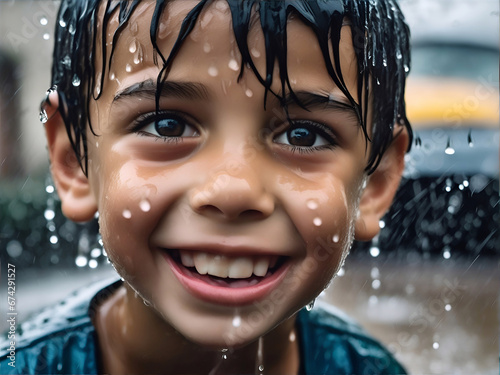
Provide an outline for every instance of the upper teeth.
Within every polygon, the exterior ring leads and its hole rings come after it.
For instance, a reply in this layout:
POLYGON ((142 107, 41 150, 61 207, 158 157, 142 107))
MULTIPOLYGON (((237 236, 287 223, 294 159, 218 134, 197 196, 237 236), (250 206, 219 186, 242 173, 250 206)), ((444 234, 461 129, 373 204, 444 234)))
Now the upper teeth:
POLYGON ((251 257, 247 256, 237 257, 228 257, 224 255, 218 255, 202 252, 194 252, 180 250, 180 256, 182 264, 187 267, 195 267, 198 273, 203 275, 206 274, 223 278, 248 278, 253 275, 262 277, 266 275, 270 266, 274 267, 277 257, 265 256, 251 257))

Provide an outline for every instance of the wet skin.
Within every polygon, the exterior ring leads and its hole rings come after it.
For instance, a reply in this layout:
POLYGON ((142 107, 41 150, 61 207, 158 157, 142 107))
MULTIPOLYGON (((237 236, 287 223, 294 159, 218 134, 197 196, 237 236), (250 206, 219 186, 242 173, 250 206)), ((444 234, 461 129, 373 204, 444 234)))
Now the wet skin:
MULTIPOLYGON (((117 43, 115 55, 98 101, 91 101, 91 118, 97 137, 88 132, 89 170, 88 180, 74 164, 68 165, 69 147, 65 147, 61 125, 56 132, 47 125, 53 170, 66 216, 78 221, 89 220, 98 210, 101 233, 108 256, 127 284, 101 307, 96 321, 104 370, 114 373, 135 372, 209 373, 222 356, 214 349, 233 348, 221 368, 231 372, 252 372, 255 365, 256 340, 264 334, 264 367, 277 374, 298 372, 298 346, 289 337, 294 328, 294 314, 322 292, 341 265, 354 237, 369 239, 378 232, 378 220, 388 207, 400 178, 405 140, 399 138, 363 191, 368 150, 353 110, 340 108, 334 102, 349 103, 325 71, 320 49, 312 31, 296 19, 288 24, 288 72, 294 91, 304 98, 331 97, 330 104, 316 104, 306 110, 291 102, 288 109, 294 124, 289 124, 278 101, 271 93, 264 108, 264 88, 248 69, 238 83, 239 53, 232 36, 230 14, 224 1, 210 5, 175 59, 160 101, 160 118, 155 117, 154 89, 159 68, 154 65, 148 26, 154 6, 148 3, 141 5, 117 43), (274 278, 267 290, 256 292, 250 286, 244 299, 228 287, 216 287, 206 282, 200 290, 193 281, 196 270, 180 265, 179 249, 194 254, 202 252, 234 259, 241 257, 279 259, 276 267, 259 281, 274 278), (201 360, 194 364, 190 358, 194 350, 201 360), (304 142, 296 134, 310 134, 304 142)), ((164 55, 168 56, 185 15, 196 2, 187 1, 170 3, 164 15, 171 33, 157 40, 164 55)), ((344 26, 340 48, 343 76, 356 101, 356 67, 349 28, 344 26)), ((251 29, 249 42, 256 66, 264 77, 265 49, 259 27, 251 29)), ((281 92, 276 72, 272 91, 281 92)))

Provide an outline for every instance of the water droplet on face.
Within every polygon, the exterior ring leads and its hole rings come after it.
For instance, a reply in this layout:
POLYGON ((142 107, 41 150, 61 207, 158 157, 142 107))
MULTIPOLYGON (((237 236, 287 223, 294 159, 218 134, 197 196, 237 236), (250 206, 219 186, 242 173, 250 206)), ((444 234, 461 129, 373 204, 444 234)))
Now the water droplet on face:
POLYGON ((318 217, 317 217, 313 219, 313 224, 316 226, 321 226, 322 224, 322 219, 318 217))
POLYGON ((335 234, 337 235, 335 235, 332 237, 332 241, 335 243, 338 243, 339 241, 339 235, 335 234))
POLYGON ((238 71, 239 70, 239 66, 238 62, 234 59, 230 59, 228 65, 229 68, 234 71, 238 71))
POLYGON ((252 48, 250 52, 253 57, 258 58, 262 55, 261 54, 256 48, 252 48))
POLYGON ((67 25, 65 21, 61 19, 60 21, 59 19, 59 25, 64 28, 65 26, 66 28, 66 24, 67 25))
POLYGON ((130 28, 131 34, 134 36, 138 34, 138 26, 137 22, 136 22, 132 24, 130 28))
POLYGON ((80 86, 81 81, 80 81, 79 77, 75 74, 72 81, 72 85, 76 87, 80 86))
POLYGON ((246 89, 245 91, 245 95, 250 98, 251 97, 253 96, 253 91, 249 89, 246 89))
POLYGON ((216 77, 218 74, 218 70, 217 68, 212 66, 208 70, 208 74, 212 77, 216 77))
POLYGON ((293 331, 291 331, 289 337, 290 342, 295 342, 296 338, 295 332, 293 331))
POLYGON ((307 311, 311 311, 314 308, 315 300, 312 301, 305 306, 307 311))
POLYGON ((122 214, 125 219, 130 219, 132 216, 131 211, 126 209, 125 209, 122 214))
POLYGON ((49 40, 50 38, 50 34, 48 33, 44 33, 43 35, 43 39, 45 40, 49 40))
POLYGON ((135 40, 133 40, 129 47, 129 52, 131 53, 135 53, 137 50, 137 41, 135 40))
POLYGON ((318 204, 316 200, 311 199, 306 202, 307 207, 312 210, 316 210, 318 208, 318 204))
POLYGON ((239 315, 235 315, 233 318, 232 323, 233 327, 239 327, 241 324, 241 317, 239 315))
POLYGON ((125 72, 131 72, 132 70, 132 68, 130 64, 126 64, 125 70, 127 71, 125 72))
POLYGON ((206 53, 209 53, 212 49, 211 45, 207 42, 205 42, 203 47, 203 51, 206 53))
POLYGON ((149 212, 151 209, 151 205, 149 201, 145 199, 139 203, 139 208, 140 206, 141 211, 145 212, 149 212))

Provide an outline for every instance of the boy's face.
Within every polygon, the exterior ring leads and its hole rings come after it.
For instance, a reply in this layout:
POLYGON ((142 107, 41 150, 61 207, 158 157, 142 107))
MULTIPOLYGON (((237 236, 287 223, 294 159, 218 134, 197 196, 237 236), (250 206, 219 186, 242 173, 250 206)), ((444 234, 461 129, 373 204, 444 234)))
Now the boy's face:
MULTIPOLYGON (((245 344, 267 332, 315 298, 327 285, 340 266, 352 242, 367 161, 364 138, 353 111, 324 103, 310 105, 309 112, 290 101, 288 109, 294 124, 289 124, 278 100, 270 93, 264 109, 264 88, 248 68, 238 83, 240 57, 232 31, 230 14, 226 1, 216 1, 205 10, 194 30, 184 43, 169 72, 160 101, 160 117, 155 117, 155 89, 159 68, 154 65, 149 33, 153 4, 142 4, 115 46, 116 51, 99 101, 91 101, 91 114, 97 137, 89 133, 89 178, 92 196, 99 211, 101 232, 108 256, 124 279, 171 325, 186 337, 201 344, 223 347, 245 344)), ((317 40, 311 30, 295 18, 288 25, 288 73, 293 91, 306 101, 327 97, 345 103, 349 102, 327 74, 317 40)), ((183 19, 196 2, 183 1, 170 3, 164 13, 157 41, 164 56, 168 56, 183 19)), ((350 93, 356 93, 356 66, 349 28, 344 27, 340 46, 342 71, 350 93)), ((254 26, 248 36, 251 54, 261 75, 265 77, 265 58, 264 41, 259 26, 254 26)), ((276 68, 272 90, 278 93, 281 89, 276 68)), ((116 19, 111 22, 111 31, 117 26, 116 19)))

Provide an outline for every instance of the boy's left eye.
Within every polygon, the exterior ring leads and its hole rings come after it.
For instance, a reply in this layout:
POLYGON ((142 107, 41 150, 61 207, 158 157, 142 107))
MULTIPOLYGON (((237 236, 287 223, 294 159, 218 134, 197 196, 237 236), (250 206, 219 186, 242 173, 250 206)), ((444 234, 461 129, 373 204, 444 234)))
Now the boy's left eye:
POLYGON ((136 125, 135 127, 138 134, 165 139, 187 137, 195 137, 199 135, 198 131, 194 126, 190 124, 190 121, 178 115, 170 113, 159 113, 158 115, 154 114, 148 114, 143 116, 136 121, 136 125))
POLYGON ((307 121, 293 122, 285 131, 277 135, 273 140, 274 143, 284 145, 298 149, 320 149, 333 147, 336 143, 335 138, 330 129, 322 124, 307 121))

